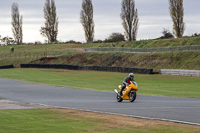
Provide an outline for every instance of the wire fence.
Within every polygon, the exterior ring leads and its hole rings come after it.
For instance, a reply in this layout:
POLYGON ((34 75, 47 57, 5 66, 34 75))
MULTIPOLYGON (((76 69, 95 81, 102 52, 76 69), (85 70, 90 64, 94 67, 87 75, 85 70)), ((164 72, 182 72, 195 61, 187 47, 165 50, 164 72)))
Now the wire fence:
POLYGON ((35 52, 29 52, 23 51, 25 52, 16 52, 4 53, 0 53, 0 59, 4 59, 17 58, 35 58, 37 59, 43 57, 49 57, 47 56, 53 57, 65 55, 67 52, 65 51, 51 51, 35 52))
POLYGON ((200 45, 193 45, 189 46, 184 46, 168 47, 152 48, 116 48, 118 47, 114 48, 101 47, 95 48, 84 48, 83 50, 86 52, 122 52, 139 53, 159 53, 172 52, 176 52, 193 51, 200 51, 200 45))

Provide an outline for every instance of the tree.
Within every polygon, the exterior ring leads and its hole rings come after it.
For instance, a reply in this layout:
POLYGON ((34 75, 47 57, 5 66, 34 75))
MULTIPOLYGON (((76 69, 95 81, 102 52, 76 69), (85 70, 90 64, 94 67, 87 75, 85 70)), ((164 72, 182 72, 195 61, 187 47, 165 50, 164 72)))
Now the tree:
POLYGON ((11 25, 12 23, 12 29, 15 40, 17 44, 22 44, 23 37, 22 28, 22 16, 20 16, 18 5, 17 3, 13 3, 12 6, 12 10, 11 8, 12 13, 11 14, 12 20, 11 25))
POLYGON ((45 22, 45 26, 43 27, 41 27, 40 33, 45 37, 47 37, 48 41, 48 43, 53 43, 57 42, 58 26, 58 18, 56 12, 56 8, 55 1, 53 0, 46 0, 46 2, 44 8, 43 7, 45 22))
POLYGON ((128 41, 132 41, 136 40, 137 33, 138 29, 138 21, 139 23, 138 12, 136 8, 135 10, 135 0, 122 0, 121 16, 122 22, 122 26, 124 27, 125 31, 125 35, 128 41))
POLYGON ((170 7, 169 7, 171 18, 172 16, 173 26, 173 32, 176 36, 178 38, 182 37, 184 33, 185 27, 185 23, 183 22, 184 12, 183 4, 183 0, 169 0, 170 7))
POLYGON ((82 23, 84 31, 85 31, 85 40, 86 38, 87 43, 89 43, 93 42, 94 36, 94 28, 93 13, 93 5, 91 0, 83 0, 82 5, 82 9, 80 15, 80 22, 82 23))

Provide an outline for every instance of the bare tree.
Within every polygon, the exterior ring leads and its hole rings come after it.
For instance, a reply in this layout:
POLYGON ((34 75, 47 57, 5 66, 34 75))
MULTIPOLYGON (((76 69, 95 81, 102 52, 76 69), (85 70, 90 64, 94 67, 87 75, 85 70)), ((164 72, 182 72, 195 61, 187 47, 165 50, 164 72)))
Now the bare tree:
POLYGON ((125 31, 125 35, 128 41, 132 41, 136 40, 137 33, 139 25, 138 27, 138 24, 139 20, 138 16, 138 12, 136 8, 135 10, 135 0, 122 0, 121 16, 122 22, 122 26, 124 27, 125 31))
POLYGON ((91 0, 83 0, 82 5, 82 9, 80 15, 80 20, 83 26, 85 33, 85 38, 87 42, 88 43, 89 43, 93 42, 94 36, 94 28, 93 13, 93 5, 91 0))
POLYGON ((43 7, 45 21, 45 25, 43 28, 42 26, 40 31, 41 35, 43 35, 43 36, 48 38, 48 43, 53 43, 57 42, 58 26, 58 18, 56 12, 56 8, 55 1, 53 0, 46 0, 46 2, 44 8, 43 7))
POLYGON ((183 22, 184 12, 183 4, 183 0, 169 0, 170 7, 169 7, 171 18, 172 16, 173 26, 173 32, 176 36, 178 38, 183 36, 185 29, 185 23, 183 22))
POLYGON ((20 16, 18 5, 17 3, 13 3, 12 6, 11 13, 12 11, 11 17, 12 15, 12 20, 11 25, 12 23, 12 29, 15 40, 17 44, 22 44, 23 37, 22 28, 22 16, 20 16))

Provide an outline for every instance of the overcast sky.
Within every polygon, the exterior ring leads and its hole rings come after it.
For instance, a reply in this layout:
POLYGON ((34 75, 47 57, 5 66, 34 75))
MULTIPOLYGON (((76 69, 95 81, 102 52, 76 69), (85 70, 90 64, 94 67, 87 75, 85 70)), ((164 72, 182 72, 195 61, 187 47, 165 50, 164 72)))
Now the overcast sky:
MULTIPOLYGON (((11 23, 11 7, 14 2, 18 3, 20 13, 23 17, 23 42, 45 41, 45 38, 39 34, 40 27, 44 25, 44 17, 43 9, 45 0, 0 0, 0 35, 13 37, 11 23)), ((161 36, 162 28, 168 29, 172 32, 172 23, 171 18, 169 12, 169 4, 168 0, 135 0, 136 6, 138 10, 139 18, 139 28, 137 38, 137 40, 144 39, 153 39, 161 36)), ((57 14, 59 22, 58 37, 57 39, 61 41, 66 41, 73 40, 78 41, 85 42, 84 32, 82 26, 80 22, 80 12, 81 8, 82 0, 55 0, 57 9, 57 14)), ((115 32, 124 33, 124 30, 121 24, 120 11, 121 13, 121 0, 92 0, 94 9, 95 35, 95 40, 101 39, 102 40, 108 37, 111 33, 115 32)), ((185 35, 191 35, 194 33, 200 33, 200 0, 184 0, 184 21, 186 25, 185 35)))

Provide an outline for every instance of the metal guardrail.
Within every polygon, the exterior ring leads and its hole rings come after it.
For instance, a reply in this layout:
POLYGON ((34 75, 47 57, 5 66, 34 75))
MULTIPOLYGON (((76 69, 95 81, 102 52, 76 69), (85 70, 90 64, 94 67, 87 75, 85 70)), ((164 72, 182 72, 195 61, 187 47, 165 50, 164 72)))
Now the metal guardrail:
POLYGON ((191 76, 195 76, 200 77, 200 70, 190 70, 176 69, 161 69, 161 74, 176 75, 191 76))
POLYGON ((157 53, 172 52, 177 52, 192 51, 200 51, 200 45, 193 45, 189 46, 184 46, 168 47, 152 48, 116 48, 118 47, 114 48, 101 47, 95 48, 84 48, 83 50, 86 52, 124 52, 137 53, 137 52, 139 53, 143 52, 152 53, 157 53))

